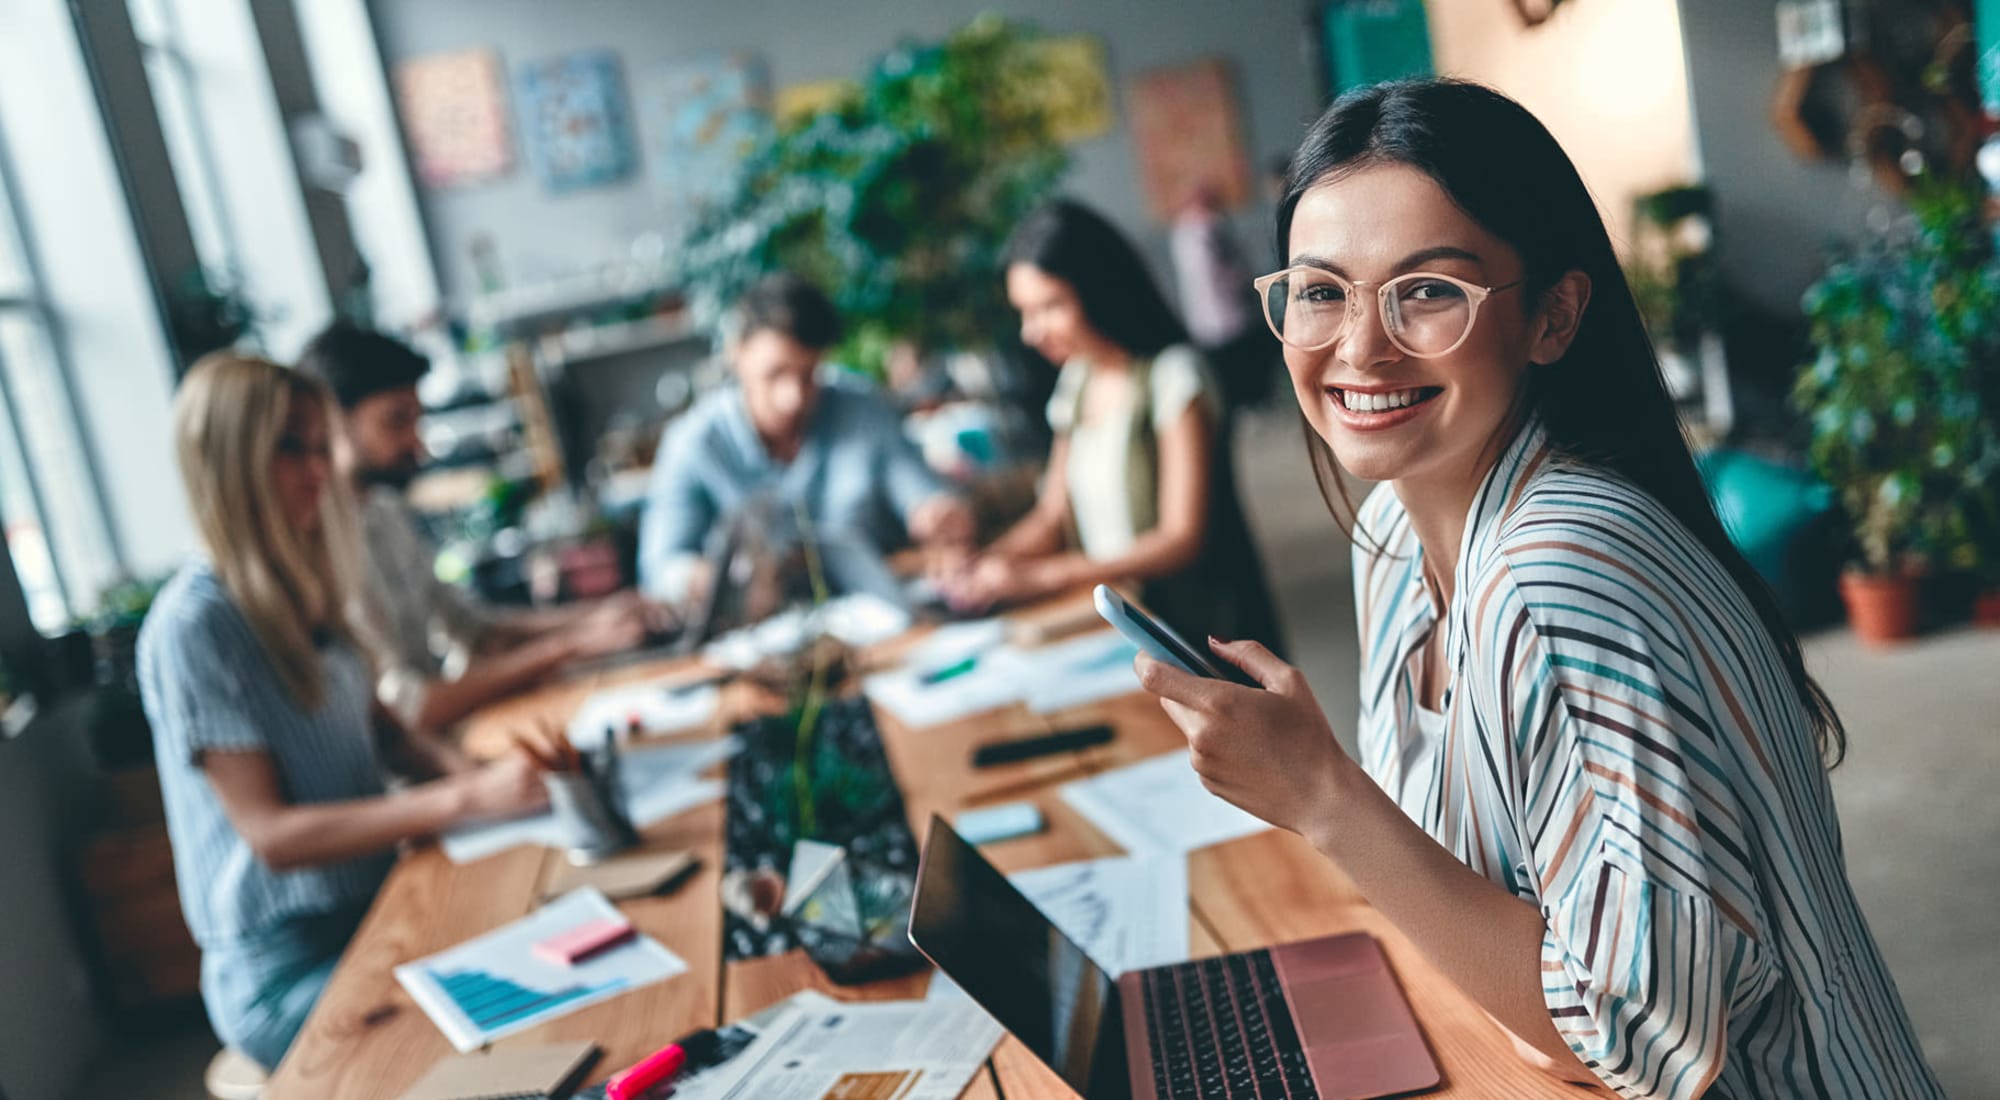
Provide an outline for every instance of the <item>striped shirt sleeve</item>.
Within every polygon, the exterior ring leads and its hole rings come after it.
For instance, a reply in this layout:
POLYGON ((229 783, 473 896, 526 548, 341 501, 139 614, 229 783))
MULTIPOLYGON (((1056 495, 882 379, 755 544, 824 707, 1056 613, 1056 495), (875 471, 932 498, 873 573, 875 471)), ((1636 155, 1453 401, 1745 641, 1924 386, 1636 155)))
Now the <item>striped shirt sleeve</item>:
POLYGON ((1516 785, 1526 865, 1518 878, 1531 885, 1547 926, 1541 951, 1544 996, 1553 1022, 1582 1062, 1625 1097, 1699 1097, 1723 1069, 1731 1015, 1764 995, 1774 974, 1738 811, 1726 788, 1713 783, 1703 744, 1681 733, 1688 722, 1709 722, 1694 667, 1700 644, 1659 598, 1672 582, 1644 575, 1642 565, 1573 526, 1536 527, 1531 512, 1474 587, 1471 627, 1493 659, 1470 680, 1476 720, 1516 785))
POLYGON ((263 730, 253 718, 242 679, 243 664, 231 655, 257 651, 259 644, 246 624, 223 615, 196 613, 175 616, 155 650, 169 666, 157 681, 167 698, 160 701, 172 710, 188 764, 198 764, 202 753, 210 751, 233 752, 269 751, 263 730))

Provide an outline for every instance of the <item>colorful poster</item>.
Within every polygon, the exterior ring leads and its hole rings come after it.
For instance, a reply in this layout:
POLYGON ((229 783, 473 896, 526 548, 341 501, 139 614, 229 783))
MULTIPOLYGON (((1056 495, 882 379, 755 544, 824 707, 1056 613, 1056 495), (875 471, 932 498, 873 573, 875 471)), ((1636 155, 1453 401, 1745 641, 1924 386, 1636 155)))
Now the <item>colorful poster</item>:
POLYGON ((637 92, 640 119, 648 141, 652 177, 663 186, 672 207, 691 212, 726 195, 744 156, 770 128, 768 84, 762 62, 747 55, 719 55, 692 60, 662 63, 646 71, 637 92))
POLYGON ((847 79, 833 79, 789 86, 776 92, 773 114, 782 126, 820 113, 833 107, 849 96, 859 92, 859 86, 855 81, 847 79))
POLYGON ((632 171, 637 160, 629 110, 617 55, 607 51, 594 51, 561 57, 520 67, 517 80, 526 145, 539 177, 550 191, 561 192, 606 184, 623 178, 632 171))
POLYGON ((1225 209, 1240 206, 1249 199, 1250 179, 1231 78, 1223 60, 1210 59, 1147 71, 1133 81, 1129 107, 1134 137, 1152 214, 1162 222, 1170 222, 1179 209, 1204 189, 1225 209))
POLYGON ((1047 39, 1037 46, 1044 70, 1039 93, 1049 111, 1055 137, 1064 142, 1073 143, 1100 136, 1110 131, 1114 122, 1111 85, 1108 77, 1103 44, 1097 39, 1086 34, 1047 39))
POLYGON ((512 153, 499 56, 490 49, 474 49, 410 59, 395 65, 394 82, 399 112, 418 178, 427 187, 446 187, 482 181, 507 173, 512 167, 512 153))

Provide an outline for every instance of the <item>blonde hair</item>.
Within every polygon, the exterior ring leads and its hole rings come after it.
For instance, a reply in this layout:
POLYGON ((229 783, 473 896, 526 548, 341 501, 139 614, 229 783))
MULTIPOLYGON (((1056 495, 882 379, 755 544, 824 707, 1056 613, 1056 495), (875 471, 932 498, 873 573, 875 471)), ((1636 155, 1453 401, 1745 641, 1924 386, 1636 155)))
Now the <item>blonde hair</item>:
POLYGON ((306 710, 318 709, 326 687, 317 643, 329 637, 355 641, 350 601, 360 589, 353 575, 359 547, 353 502, 341 479, 329 473, 318 534, 303 532, 287 523, 270 472, 289 418, 300 402, 314 402, 332 437, 333 396, 321 381, 260 358, 219 351, 199 359, 182 382, 173 409, 178 466, 197 528, 219 578, 261 642, 285 687, 306 710))

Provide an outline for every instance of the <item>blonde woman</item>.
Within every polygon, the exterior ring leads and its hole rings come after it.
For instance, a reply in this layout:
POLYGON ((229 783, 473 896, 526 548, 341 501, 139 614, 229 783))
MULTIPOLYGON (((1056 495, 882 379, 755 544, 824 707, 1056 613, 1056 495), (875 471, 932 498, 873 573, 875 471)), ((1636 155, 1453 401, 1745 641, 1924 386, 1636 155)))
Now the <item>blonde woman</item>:
POLYGON ((352 505, 330 475, 329 397, 321 383, 267 361, 219 353, 197 363, 183 382, 174 410, 178 464, 206 554, 180 571, 160 593, 139 636, 138 663, 143 701, 152 729, 184 913, 203 955, 202 991, 211 1020, 223 1041, 267 1068, 281 1060, 393 860, 395 846, 468 817, 505 815, 533 808, 545 798, 536 765, 524 754, 478 769, 436 741, 386 728, 372 705, 372 676, 350 625, 352 505), (387 794, 380 754, 431 780, 387 794))

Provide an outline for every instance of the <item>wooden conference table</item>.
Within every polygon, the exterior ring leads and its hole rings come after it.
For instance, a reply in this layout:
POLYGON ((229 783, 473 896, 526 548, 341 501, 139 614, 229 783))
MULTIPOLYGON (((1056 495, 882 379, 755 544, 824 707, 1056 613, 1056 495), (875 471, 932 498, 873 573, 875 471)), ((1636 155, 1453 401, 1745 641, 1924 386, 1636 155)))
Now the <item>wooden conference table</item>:
MULTIPOLYGON (((518 918, 533 910, 543 862, 563 857, 553 850, 525 846, 461 867, 430 845, 404 856, 387 881, 295 1044, 264 1092, 266 1100, 393 1100, 452 1047, 392 976, 392 969, 518 918)), ((1552 1081, 1520 1062, 1503 1033, 1360 896, 1343 874, 1293 834, 1274 830, 1193 853, 1189 858, 1191 955, 1198 957, 1353 930, 1367 930, 1381 941, 1446 1078, 1438 1097, 1581 1097, 1594 1092, 1552 1081)), ((1019 705, 924 729, 908 729, 878 710, 878 723, 919 839, 931 814, 1024 798, 1038 804, 1049 825, 1040 835, 988 845, 982 851, 1006 872, 1120 852, 1056 795, 1062 782, 1184 747, 1185 741, 1149 695, 1135 694, 1052 715, 1035 716, 1019 705), (1115 726, 1114 741, 1083 753, 973 771, 969 748, 978 741, 1098 722, 1115 726)), ((692 850, 702 862, 692 878, 665 896, 621 903, 625 916, 689 963, 686 974, 603 1002, 501 1041, 503 1046, 590 1038, 606 1050, 591 1079, 601 1079, 688 1031, 741 1018, 807 988, 848 999, 921 998, 928 973, 857 987, 834 987, 803 953, 724 963, 719 887, 724 860, 724 806, 717 801, 645 829, 647 843, 692 850)), ((553 685, 492 708, 473 719, 466 744, 476 752, 504 741, 508 730, 536 720, 564 721, 589 693, 612 684, 690 671, 691 662, 662 662, 553 685)), ((963 1095, 980 1100, 1074 1097, 1073 1092, 1009 1036, 963 1095)), ((754 701, 726 693, 715 731, 754 701)), ((1039 610, 1061 614, 1079 595, 1039 610)))

